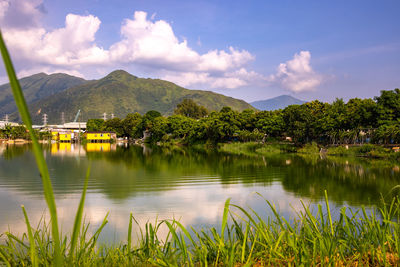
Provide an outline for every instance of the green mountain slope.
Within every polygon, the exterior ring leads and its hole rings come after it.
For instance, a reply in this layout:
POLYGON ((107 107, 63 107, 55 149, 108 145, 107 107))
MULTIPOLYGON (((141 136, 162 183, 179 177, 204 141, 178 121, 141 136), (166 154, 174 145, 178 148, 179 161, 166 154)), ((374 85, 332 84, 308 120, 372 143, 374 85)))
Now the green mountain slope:
POLYGON ((254 107, 260 110, 274 110, 283 109, 288 106, 291 105, 300 105, 306 102, 301 100, 300 100, 289 95, 282 95, 277 97, 265 100, 257 101, 249 103, 254 107))
MULTIPOLYGON (((65 90, 71 87, 82 84, 86 82, 84 79, 60 73, 48 75, 44 73, 40 73, 31 76, 20 79, 20 83, 26 99, 27 103, 30 104, 34 102, 65 90)), ((0 119, 1 121, 6 114, 10 114, 17 111, 17 109, 13 97, 11 89, 9 84, 5 84, 0 86, 0 119)))
POLYGON ((88 82, 82 85, 73 87, 69 89, 39 101, 30 105, 30 109, 33 115, 33 120, 37 123, 41 122, 42 114, 47 113, 50 123, 59 123, 61 112, 64 112, 66 120, 71 120, 80 108, 82 115, 79 120, 84 121, 90 118, 100 118, 103 113, 107 113, 109 118, 111 113, 123 119, 128 113, 134 112, 138 112, 142 114, 150 110, 156 110, 165 115, 171 115, 175 107, 179 103, 185 98, 191 98, 197 103, 204 106, 209 110, 219 110, 224 106, 229 106, 236 110, 255 109, 244 101, 207 91, 193 90, 185 89, 170 82, 157 79, 151 79, 139 78, 121 70, 118 70, 113 72, 101 79, 88 82))

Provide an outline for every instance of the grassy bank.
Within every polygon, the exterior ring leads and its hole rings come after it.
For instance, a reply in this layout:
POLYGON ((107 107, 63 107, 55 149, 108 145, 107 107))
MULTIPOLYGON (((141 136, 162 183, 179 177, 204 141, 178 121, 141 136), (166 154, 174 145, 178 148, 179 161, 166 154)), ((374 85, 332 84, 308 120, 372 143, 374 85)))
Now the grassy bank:
POLYGON ((367 144, 356 146, 348 146, 344 145, 323 147, 315 143, 307 144, 301 147, 296 147, 295 145, 282 143, 273 143, 265 144, 254 142, 248 142, 244 143, 237 142, 225 143, 219 145, 218 149, 224 152, 241 155, 254 156, 258 155, 265 156, 273 154, 282 153, 318 154, 320 153, 331 156, 349 156, 364 157, 400 160, 400 152, 394 152, 393 149, 383 147, 379 145, 367 144))
MULTIPOLYGON (((339 219, 332 221, 328 200, 313 213, 306 205, 290 223, 282 217, 270 202, 265 202, 266 208, 272 210, 273 218, 263 219, 265 215, 232 204, 227 199, 222 217, 221 227, 197 231, 186 228, 176 220, 164 220, 154 224, 147 223, 140 231, 139 240, 136 245, 132 245, 132 231, 138 228, 133 217, 126 218, 130 220, 126 242, 115 246, 98 246, 97 241, 107 220, 105 219, 99 230, 89 237, 87 225, 82 226, 76 248, 71 248, 71 241, 65 237, 60 241, 61 255, 64 259, 64 265, 75 266, 196 266, 255 266, 281 265, 286 266, 313 266, 320 265, 349 266, 397 266, 400 252, 400 232, 399 221, 400 203, 397 199, 368 214, 364 208, 357 210, 341 209, 339 219), (159 239, 158 232, 161 228, 168 229, 166 240, 159 239)), ((55 265, 54 246, 49 227, 42 224, 34 230, 28 226, 28 232, 20 237, 4 232, 5 243, 0 246, 0 263, 8 266, 55 265)))
POLYGON ((264 144, 256 142, 247 142, 243 143, 239 142, 234 142, 232 143, 225 143, 219 144, 218 149, 220 151, 229 153, 234 154, 251 156, 260 155, 260 156, 267 155, 283 153, 291 153, 296 152, 296 147, 290 144, 282 143, 278 143, 264 144))

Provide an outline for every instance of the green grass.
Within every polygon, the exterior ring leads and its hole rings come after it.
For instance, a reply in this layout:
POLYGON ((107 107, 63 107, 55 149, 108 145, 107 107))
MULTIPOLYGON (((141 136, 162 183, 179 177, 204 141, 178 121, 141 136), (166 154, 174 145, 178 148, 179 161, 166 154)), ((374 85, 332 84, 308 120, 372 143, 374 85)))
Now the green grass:
POLYGON ((306 154, 318 154, 320 153, 320 149, 316 143, 314 142, 306 144, 303 147, 299 148, 297 152, 299 153, 306 154))
POLYGON ((240 155, 253 156, 263 156, 275 154, 296 152, 295 151, 294 145, 288 144, 272 143, 264 144, 256 142, 234 142, 230 143, 223 143, 219 145, 218 150, 223 152, 240 155))
MULTIPOLYGON (((148 223, 141 229, 134 217, 130 214, 126 242, 113 246, 102 246, 97 243, 101 231, 107 222, 106 218, 98 230, 92 236, 88 234, 89 224, 82 225, 76 249, 72 252, 65 238, 61 247, 61 254, 65 265, 74 266, 118 266, 251 266, 258 264, 262 266, 276 265, 291 266, 343 265, 350 266, 396 266, 399 260, 400 246, 400 203, 397 197, 390 202, 368 212, 363 208, 352 210, 345 208, 341 209, 337 220, 332 220, 329 203, 325 194, 325 205, 319 205, 314 212, 307 206, 303 204, 303 208, 290 222, 281 216, 273 204, 265 200, 266 210, 270 210, 271 217, 256 212, 250 208, 246 209, 226 201, 220 227, 197 230, 185 227, 178 220, 162 220, 153 224, 148 223), (134 228, 140 232, 137 244, 132 245, 132 234, 134 228), (158 233, 162 227, 168 230, 166 239, 159 239, 158 233)), ((6 241, 0 248, 0 264, 5 263, 11 266, 41 265, 54 265, 56 260, 53 255, 53 244, 49 226, 41 221, 38 227, 19 237, 9 233, 4 234, 6 241)))

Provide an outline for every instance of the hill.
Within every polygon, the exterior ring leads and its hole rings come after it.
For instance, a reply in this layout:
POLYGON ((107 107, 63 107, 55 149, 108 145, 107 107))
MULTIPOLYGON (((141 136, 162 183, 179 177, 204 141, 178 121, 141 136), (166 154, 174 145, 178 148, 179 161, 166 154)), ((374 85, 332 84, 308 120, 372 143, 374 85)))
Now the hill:
MULTIPOLYGON (((44 73, 41 73, 20 79, 20 83, 26 99, 28 105, 39 100, 55 94, 65 90, 71 87, 82 84, 86 82, 84 79, 60 73, 54 74, 49 75, 44 73)), ((6 114, 10 114, 16 112, 17 110, 9 83, 0 86, 0 121, 6 114)))
POLYGON ((273 110, 282 109, 290 105, 300 105, 306 102, 293 97, 289 95, 280 95, 282 96, 275 97, 270 99, 252 102, 250 104, 254 107, 260 110, 273 110))
POLYGON ((30 109, 33 115, 34 122, 39 123, 43 113, 48 113, 49 123, 59 123, 61 112, 65 112, 65 120, 71 120, 80 108, 82 115, 79 120, 84 121, 90 118, 100 118, 103 113, 107 113, 109 119, 110 113, 123 119, 128 113, 137 112, 143 114, 150 110, 156 110, 165 115, 171 115, 175 107, 179 103, 185 98, 191 98, 197 103, 205 107, 209 110, 219 110, 224 106, 229 106, 236 110, 254 109, 251 105, 242 100, 207 91, 195 90, 189 90, 167 81, 157 79, 143 78, 139 78, 121 70, 118 70, 111 73, 102 79, 90 81, 82 85, 76 86, 41 100, 30 105, 30 109))

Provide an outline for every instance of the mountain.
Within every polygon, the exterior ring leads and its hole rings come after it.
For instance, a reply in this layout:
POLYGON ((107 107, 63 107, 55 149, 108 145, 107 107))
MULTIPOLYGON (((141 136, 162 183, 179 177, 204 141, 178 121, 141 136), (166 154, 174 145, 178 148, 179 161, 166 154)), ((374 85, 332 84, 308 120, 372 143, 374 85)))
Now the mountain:
MULTIPOLYGON (((49 75, 44 73, 40 73, 31 76, 20 79, 20 84, 25 96, 26 101, 28 105, 39 100, 55 94, 65 90, 71 87, 82 84, 86 82, 84 79, 60 73, 54 74, 49 75)), ((0 86, 0 121, 4 118, 5 114, 10 114, 16 112, 17 110, 12 93, 11 88, 9 83, 0 86)))
POLYGON ((35 123, 40 123, 44 113, 48 114, 49 123, 60 123, 61 112, 64 112, 66 121, 72 120, 79 109, 81 113, 80 121, 85 121, 90 118, 101 118, 103 113, 107 113, 109 119, 111 113, 118 117, 123 118, 129 113, 136 112, 143 114, 150 110, 156 110, 165 115, 171 115, 175 107, 179 103, 185 98, 191 98, 197 103, 205 107, 210 111, 215 110, 219 110, 224 106, 229 106, 236 110, 255 109, 251 105, 242 100, 207 91, 195 90, 189 90, 167 81, 157 79, 143 78, 139 78, 121 70, 118 70, 111 73, 102 79, 90 81, 84 84, 70 88, 66 90, 38 101, 30 105, 30 109, 35 123))
POLYGON ((250 104, 254 107, 260 110, 274 110, 283 109, 288 106, 291 105, 300 105, 306 102, 293 97, 289 95, 280 95, 282 96, 275 97, 270 99, 252 102, 250 104))

